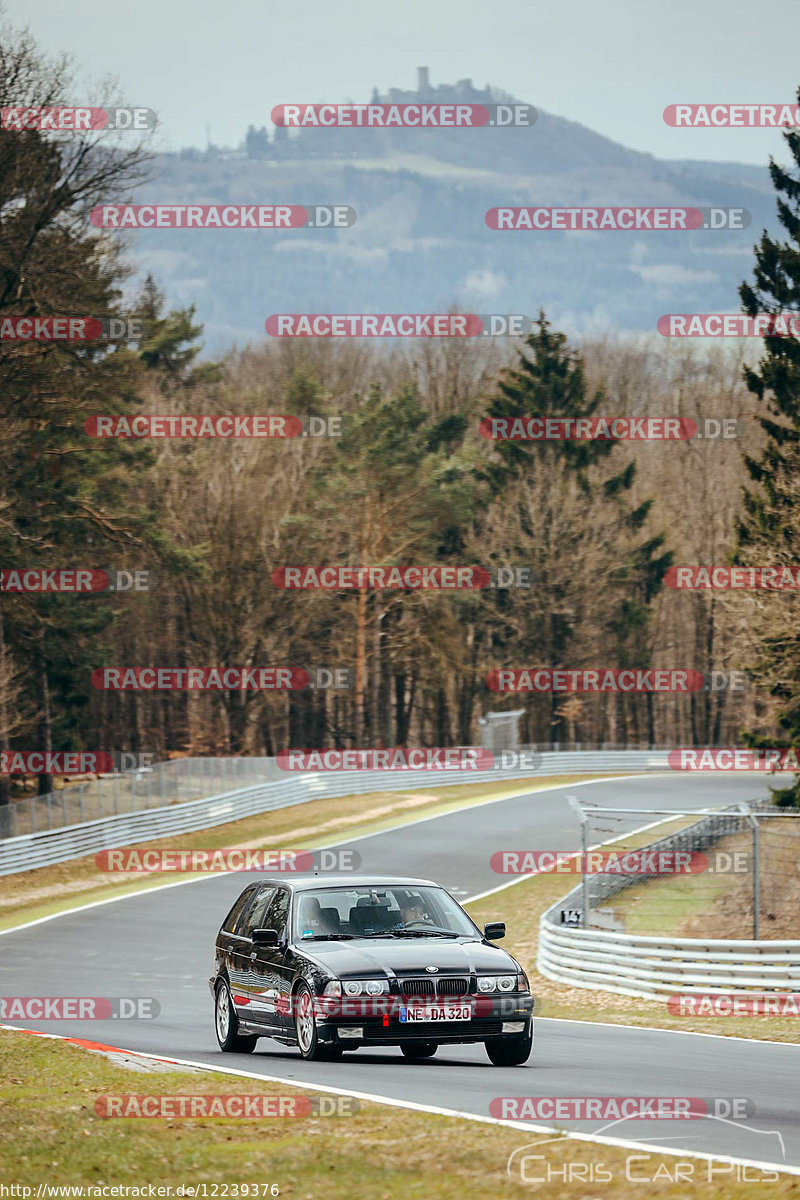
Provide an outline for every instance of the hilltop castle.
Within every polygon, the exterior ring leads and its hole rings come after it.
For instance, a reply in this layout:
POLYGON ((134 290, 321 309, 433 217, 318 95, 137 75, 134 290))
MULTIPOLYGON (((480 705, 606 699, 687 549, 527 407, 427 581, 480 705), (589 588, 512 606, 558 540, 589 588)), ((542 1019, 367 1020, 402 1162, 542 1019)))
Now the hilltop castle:
POLYGON ((487 104, 496 102, 499 98, 488 85, 482 90, 474 87, 471 79, 461 79, 454 85, 447 84, 431 85, 428 67, 417 67, 417 87, 414 91, 392 88, 382 95, 375 87, 371 99, 371 103, 411 103, 415 102, 440 103, 447 103, 456 101, 487 104))
MULTIPOLYGON (((249 158, 300 159, 312 157, 351 157, 363 152, 367 144, 373 153, 385 153, 387 131, 376 129, 353 129, 333 127, 322 129, 310 127, 294 131, 290 136, 288 128, 276 126, 270 131, 265 127, 257 128, 250 126, 244 139, 243 152, 249 158)), ((453 84, 431 85, 428 67, 417 67, 417 90, 393 88, 382 94, 374 87, 370 102, 375 104, 426 103, 496 103, 511 99, 507 94, 488 85, 483 89, 476 88, 470 79, 462 79, 453 84)))

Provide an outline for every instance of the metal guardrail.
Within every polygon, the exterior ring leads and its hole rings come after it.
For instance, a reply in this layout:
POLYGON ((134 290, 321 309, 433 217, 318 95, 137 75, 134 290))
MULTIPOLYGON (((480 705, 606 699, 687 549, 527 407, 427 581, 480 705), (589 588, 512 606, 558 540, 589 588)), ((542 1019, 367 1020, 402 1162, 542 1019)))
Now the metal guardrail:
MULTIPOLYGON (((0 808, 0 839, 50 830, 111 816, 173 805, 270 781, 285 781, 288 777, 273 757, 195 757, 153 762, 151 756, 131 753, 132 767, 75 782, 44 795, 30 794, 0 808)), ((545 743, 520 746, 513 754, 534 754, 538 759, 542 753, 635 751, 668 752, 670 747, 639 745, 545 743)))
MULTIPOLYGON (((611 774, 668 770, 667 751, 636 751, 544 752, 537 770, 523 769, 478 771, 466 770, 408 770, 308 773, 217 792, 195 800, 126 813, 117 813, 94 820, 0 839, 0 877, 147 840, 201 830, 274 809, 321 799, 359 794, 482 783, 507 782, 512 788, 519 780, 565 774, 611 774)), ((273 759, 248 759, 249 770, 281 775, 273 759)), ((241 760, 203 760, 216 765, 207 771, 209 780, 225 777, 226 764, 241 760)))
MULTIPOLYGON (((549 908, 540 918, 536 969, 546 978, 572 986, 658 1000, 673 994, 743 994, 775 990, 800 991, 800 940, 709 939, 640 935, 596 929, 562 926, 557 916, 562 908, 581 907, 581 884, 549 908)), ((719 837, 734 830, 745 818, 730 815, 716 834, 710 827, 717 818, 708 818, 639 849, 697 847, 698 841, 707 846, 719 837)), ((596 898, 605 899, 617 891, 641 881, 642 876, 621 877, 603 881, 596 898)), ((751 803, 752 810, 771 808, 771 800, 751 803)))
POLYGON ((800 991, 800 940, 770 941, 671 938, 629 935, 614 932, 556 927, 546 920, 545 914, 541 917, 537 968, 546 978, 586 989, 595 989, 650 999, 660 999, 675 993, 745 994, 752 991, 781 990, 800 991))

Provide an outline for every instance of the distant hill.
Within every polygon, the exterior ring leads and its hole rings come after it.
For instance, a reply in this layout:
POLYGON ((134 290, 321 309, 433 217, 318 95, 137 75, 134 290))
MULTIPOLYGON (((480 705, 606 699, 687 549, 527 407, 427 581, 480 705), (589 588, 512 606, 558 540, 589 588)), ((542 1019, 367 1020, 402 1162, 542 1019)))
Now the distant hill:
MULTIPOLYGON (((210 353, 261 339, 270 312, 440 312, 455 303, 474 312, 536 313, 541 306, 556 323, 573 334, 604 329, 653 330, 661 313, 738 309, 737 286, 751 271, 753 245, 764 227, 776 232, 774 192, 766 169, 739 164, 663 160, 627 148, 583 126, 541 110, 531 129, 302 130, 288 136, 250 128, 239 151, 189 150, 159 158, 137 201, 173 203, 336 203, 353 205, 359 216, 353 228, 338 231, 180 230, 154 229, 130 234, 132 258, 142 271, 152 270, 172 305, 194 303, 206 328, 206 346, 210 353), (740 231, 634 232, 491 232, 484 224, 485 210, 500 204, 577 205, 646 204, 741 207, 752 213, 752 226, 740 231)), ((432 89, 423 75, 416 92, 374 93, 372 101, 512 100, 498 89, 474 89, 469 81, 432 89)))

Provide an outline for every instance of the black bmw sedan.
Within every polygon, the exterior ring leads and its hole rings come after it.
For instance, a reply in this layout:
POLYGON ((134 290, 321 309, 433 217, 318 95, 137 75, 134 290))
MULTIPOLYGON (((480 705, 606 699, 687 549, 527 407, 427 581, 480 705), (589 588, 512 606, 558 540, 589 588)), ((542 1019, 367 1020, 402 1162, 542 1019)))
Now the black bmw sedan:
POLYGON ((481 932, 455 900, 435 882, 410 878, 321 875, 262 879, 246 887, 223 922, 216 939, 214 972, 209 982, 214 999, 216 1035, 223 1052, 252 1052, 259 1036, 297 1047, 306 1059, 339 1059, 344 1051, 366 1046, 399 1046, 406 1058, 432 1057, 440 1044, 484 1043, 491 1062, 499 1066, 521 1065, 530 1057, 533 1040, 533 1000, 524 970, 510 954, 492 943, 506 935, 503 922, 488 923, 481 932))

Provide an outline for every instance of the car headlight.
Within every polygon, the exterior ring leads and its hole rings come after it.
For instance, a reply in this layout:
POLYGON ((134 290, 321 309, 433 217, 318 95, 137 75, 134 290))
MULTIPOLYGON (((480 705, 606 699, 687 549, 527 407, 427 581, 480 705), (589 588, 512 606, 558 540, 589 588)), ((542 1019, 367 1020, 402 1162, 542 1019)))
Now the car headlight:
POLYGON ((517 983, 518 977, 515 975, 506 975, 502 976, 479 976, 477 982, 477 987, 479 992, 489 993, 494 991, 509 992, 517 990, 517 983))
POLYGON ((348 980, 343 983, 338 980, 332 980, 326 984, 322 994, 328 996, 343 996, 341 995, 356 996, 365 993, 373 996, 388 993, 390 989, 388 980, 348 980))
POLYGON ((524 971, 520 971, 518 989, 522 992, 530 992, 530 986, 528 978, 524 971))

